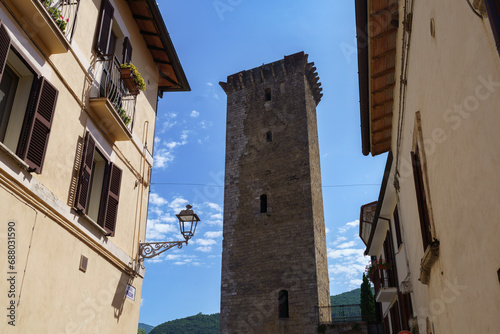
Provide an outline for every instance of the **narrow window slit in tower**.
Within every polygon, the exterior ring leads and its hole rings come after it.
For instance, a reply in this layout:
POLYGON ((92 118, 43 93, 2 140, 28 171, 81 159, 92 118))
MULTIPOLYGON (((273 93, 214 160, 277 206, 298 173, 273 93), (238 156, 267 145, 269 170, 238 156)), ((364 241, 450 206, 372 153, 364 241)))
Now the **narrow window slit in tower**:
POLYGON ((264 194, 260 196, 260 212, 262 213, 266 213, 267 211, 267 196, 268 195, 264 194))
POLYGON ((279 291, 278 301, 279 305, 279 318, 289 318, 289 312, 288 295, 288 291, 286 290, 283 290, 279 291))
POLYGON ((266 88, 265 91, 265 100, 267 101, 271 101, 271 92, 270 88, 266 88))
POLYGON ((266 134, 267 143, 268 142, 272 142, 273 138, 272 137, 272 132, 270 131, 269 130, 266 134))

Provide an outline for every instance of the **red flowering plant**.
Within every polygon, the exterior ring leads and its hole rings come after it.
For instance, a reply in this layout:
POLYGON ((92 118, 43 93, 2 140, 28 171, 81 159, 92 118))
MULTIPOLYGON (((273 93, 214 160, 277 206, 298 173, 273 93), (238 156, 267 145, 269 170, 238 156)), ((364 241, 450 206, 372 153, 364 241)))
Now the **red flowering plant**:
POLYGON ((373 279, 375 274, 378 269, 377 262, 377 260, 374 260, 367 265, 365 271, 367 275, 367 276, 373 283, 373 279))
POLYGON ((384 259, 380 259, 377 263, 378 267, 378 269, 384 270, 388 270, 389 269, 392 267, 392 262, 384 259))

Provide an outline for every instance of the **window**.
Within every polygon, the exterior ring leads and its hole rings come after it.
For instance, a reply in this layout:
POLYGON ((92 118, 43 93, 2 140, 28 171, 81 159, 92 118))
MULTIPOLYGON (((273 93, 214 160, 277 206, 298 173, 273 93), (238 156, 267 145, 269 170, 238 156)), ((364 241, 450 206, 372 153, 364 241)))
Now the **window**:
POLYGON ((87 132, 84 145, 76 199, 75 204, 76 209, 85 214, 112 236, 114 235, 115 230, 120 189, 121 182, 122 170, 112 163, 108 161, 104 154, 102 154, 96 146, 95 139, 87 132))
POLYGON ((280 291, 279 292, 278 300, 279 308, 279 318, 289 318, 289 310, 288 291, 286 290, 282 290, 280 291))
POLYGON ((27 164, 31 171, 41 172, 50 132, 53 115, 58 94, 58 90, 43 77, 39 77, 12 45, 10 36, 3 23, 0 27, 0 142, 12 152, 13 152, 27 164))
POLYGON ((96 45, 95 47, 98 53, 102 55, 112 55, 121 53, 122 57, 120 59, 122 63, 130 63, 132 54, 132 46, 129 38, 124 36, 113 17, 114 13, 114 9, 109 0, 104 0, 102 4, 101 16, 98 25, 96 41, 96 45), (122 43, 122 47, 119 51, 117 47, 122 43))
POLYGON ((427 204, 427 198, 424 185, 424 180, 422 166, 420 156, 419 147, 417 143, 414 152, 411 152, 412 165, 413 169, 414 178, 417 201, 421 230, 424 252, 427 247, 432 241, 431 225, 430 220, 429 210, 427 204))
POLYGON ((397 204, 393 213, 394 221, 396 235, 397 245, 397 249, 398 247, 398 250, 402 243, 402 239, 400 223, 398 208, 397 204))
POLYGON ((260 213, 266 213, 267 211, 267 195, 264 194, 260 196, 260 213))
POLYGON ((271 95, 271 90, 272 89, 269 88, 265 89, 265 101, 271 101, 272 96, 271 95))
POLYGON ((269 130, 266 134, 266 138, 267 142, 272 142, 273 138, 272 132, 270 131, 269 130))

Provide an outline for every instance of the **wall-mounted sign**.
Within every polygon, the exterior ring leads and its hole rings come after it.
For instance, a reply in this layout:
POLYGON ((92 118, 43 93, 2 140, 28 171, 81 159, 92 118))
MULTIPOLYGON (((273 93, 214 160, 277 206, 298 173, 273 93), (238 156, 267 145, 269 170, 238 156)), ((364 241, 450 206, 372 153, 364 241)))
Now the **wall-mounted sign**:
POLYGON ((135 287, 131 286, 132 285, 127 284, 126 291, 126 297, 131 300, 134 301, 135 301, 135 295, 136 291, 135 287))

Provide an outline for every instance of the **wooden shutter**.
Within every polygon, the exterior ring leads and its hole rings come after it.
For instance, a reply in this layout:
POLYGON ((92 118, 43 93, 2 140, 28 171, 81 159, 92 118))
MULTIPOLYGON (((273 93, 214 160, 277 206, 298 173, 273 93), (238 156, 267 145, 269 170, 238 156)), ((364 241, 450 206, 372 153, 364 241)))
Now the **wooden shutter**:
POLYGON ((106 202, 104 208, 103 207, 104 216, 101 223, 103 228, 109 233, 113 236, 114 235, 117 217, 120 190, 122 174, 122 170, 112 163, 110 163, 109 167, 109 171, 107 185, 105 189, 106 202))
POLYGON ((95 140, 87 130, 85 141, 82 158, 82 163, 81 167, 79 180, 75 202, 75 206, 77 210, 84 212, 86 211, 87 205, 90 189, 91 184, 90 183, 91 178, 94 159, 95 147, 95 140))
POLYGON ((432 237, 430 223, 430 219, 426 199, 426 195, 424 185, 423 175, 421 163, 419 155, 418 147, 417 145, 415 152, 411 152, 412 165, 413 169, 414 178, 419 215, 421 227, 421 231, 424 251, 432 241, 432 237))
POLYGON ((0 78, 1 80, 6 63, 11 44, 11 39, 8 32, 3 24, 0 24, 0 78))
POLYGON ((123 46, 123 56, 122 63, 129 63, 131 62, 132 50, 132 45, 131 45, 129 37, 125 37, 124 39, 123 46))
POLYGON ((102 6, 101 15, 100 19, 98 32, 96 46, 97 51, 103 54, 107 53, 107 48, 109 41, 111 32, 113 13, 114 15, 114 9, 112 5, 109 0, 104 0, 102 6))
POLYGON ((41 173, 43 163, 45 156, 47 146, 54 112, 58 94, 58 90, 48 81, 43 76, 38 87, 35 83, 35 89, 32 90, 31 102, 27 117, 29 119, 21 137, 21 142, 20 156, 28 165, 32 170, 41 173))

